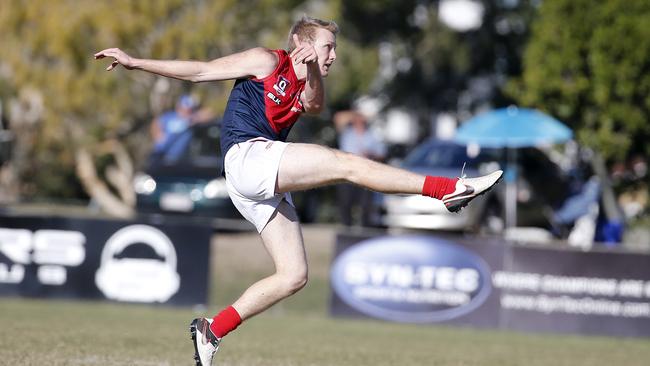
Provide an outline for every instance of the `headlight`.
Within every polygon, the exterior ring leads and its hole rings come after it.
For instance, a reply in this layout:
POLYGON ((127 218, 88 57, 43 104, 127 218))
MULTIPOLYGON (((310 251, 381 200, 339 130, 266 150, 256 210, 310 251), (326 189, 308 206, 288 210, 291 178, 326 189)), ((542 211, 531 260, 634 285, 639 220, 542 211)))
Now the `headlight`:
POLYGON ((156 187, 156 182, 151 176, 142 173, 138 173, 135 177, 133 183, 134 185, 134 189, 137 194, 150 195, 155 191, 156 187))
POLYGON ((224 197, 228 197, 227 187, 226 186, 226 182, 224 178, 219 178, 209 182, 204 188, 203 192, 205 197, 209 199, 224 197))

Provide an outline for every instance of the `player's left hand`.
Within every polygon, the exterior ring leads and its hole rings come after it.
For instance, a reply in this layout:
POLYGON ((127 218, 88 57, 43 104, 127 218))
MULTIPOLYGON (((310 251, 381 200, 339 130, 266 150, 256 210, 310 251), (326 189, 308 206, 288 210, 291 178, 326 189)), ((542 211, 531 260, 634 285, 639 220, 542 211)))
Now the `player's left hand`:
POLYGON ((293 38, 296 48, 291 52, 290 56, 295 63, 302 63, 306 64, 313 63, 317 63, 318 57, 314 48, 312 44, 305 42, 301 42, 296 34, 294 34, 293 38))
POLYGON ((113 58, 112 63, 105 70, 109 71, 113 70, 116 66, 120 64, 129 70, 133 68, 133 58, 120 49, 118 48, 110 48, 98 52, 94 54, 94 59, 101 59, 107 57, 113 58))

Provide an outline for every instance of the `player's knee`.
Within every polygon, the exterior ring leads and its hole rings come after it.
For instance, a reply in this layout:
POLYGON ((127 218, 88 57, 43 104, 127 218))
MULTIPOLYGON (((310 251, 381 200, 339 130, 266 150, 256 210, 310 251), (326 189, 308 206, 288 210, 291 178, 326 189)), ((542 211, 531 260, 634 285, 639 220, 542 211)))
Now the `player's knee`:
POLYGON ((359 157, 351 153, 345 152, 338 150, 334 150, 337 163, 335 166, 337 169, 337 174, 339 178, 345 180, 350 181, 357 172, 356 164, 359 158, 359 157))
POLYGON ((301 272, 299 273, 294 273, 283 276, 283 286, 287 296, 291 295, 297 292, 303 288, 306 284, 308 280, 307 271, 301 272))

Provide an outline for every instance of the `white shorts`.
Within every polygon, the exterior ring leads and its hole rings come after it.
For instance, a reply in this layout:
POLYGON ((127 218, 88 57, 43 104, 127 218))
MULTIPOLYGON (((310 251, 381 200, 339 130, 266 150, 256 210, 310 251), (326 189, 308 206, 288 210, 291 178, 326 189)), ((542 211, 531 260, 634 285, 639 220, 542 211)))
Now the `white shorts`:
POLYGON ((280 141, 273 141, 262 138, 258 138, 235 144, 228 150, 224 159, 224 166, 226 177, 226 183, 229 195, 234 205, 243 216, 256 227, 258 232, 262 231, 283 199, 293 206, 290 193, 276 194, 275 189, 280 161, 285 149, 288 144, 280 141))

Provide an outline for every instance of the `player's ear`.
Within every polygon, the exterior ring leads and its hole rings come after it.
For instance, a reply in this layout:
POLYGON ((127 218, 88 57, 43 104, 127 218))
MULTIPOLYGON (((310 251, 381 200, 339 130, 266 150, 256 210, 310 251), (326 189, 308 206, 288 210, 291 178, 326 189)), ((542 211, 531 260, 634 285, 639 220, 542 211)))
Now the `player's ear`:
POLYGON ((299 47, 300 43, 301 43, 299 38, 297 34, 294 33, 293 36, 294 45, 296 48, 299 47))

